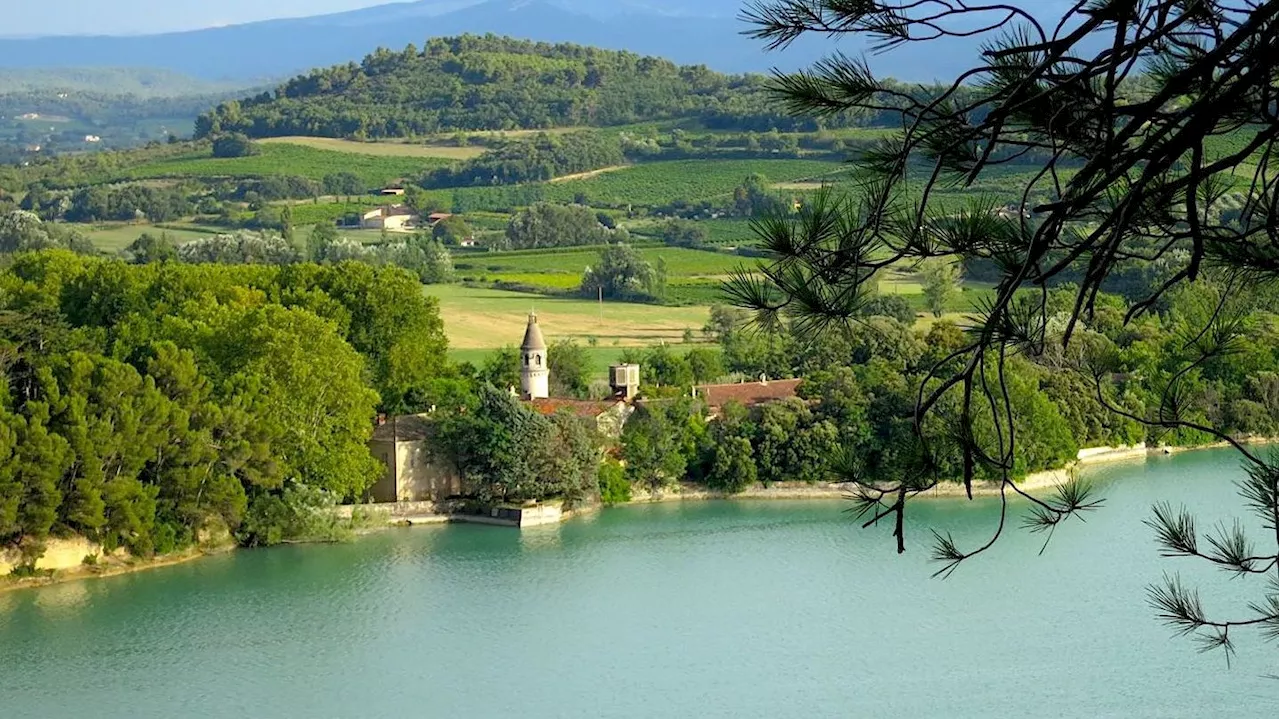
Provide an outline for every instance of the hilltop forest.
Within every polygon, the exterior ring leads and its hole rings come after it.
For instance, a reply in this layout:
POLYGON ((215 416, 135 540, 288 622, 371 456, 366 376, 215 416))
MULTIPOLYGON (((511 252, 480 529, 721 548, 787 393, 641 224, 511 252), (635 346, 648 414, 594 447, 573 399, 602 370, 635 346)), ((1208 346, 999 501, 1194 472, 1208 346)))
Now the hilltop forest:
MULTIPOLYGON (((791 117, 769 102, 764 75, 725 75, 701 66, 679 66, 665 59, 567 44, 552 44, 501 37, 466 36, 430 39, 420 52, 413 44, 398 52, 381 48, 360 62, 318 69, 290 80, 271 92, 221 104, 197 120, 196 137, 236 131, 254 137, 297 135, 366 138, 403 137, 457 130, 504 130, 578 126, 608 126, 681 117, 698 119, 706 127, 716 129, 812 131, 820 128, 816 119, 791 117)), ((824 119, 825 127, 878 124, 874 113, 849 113, 824 119)), ((920 87, 903 87, 904 92, 924 92, 920 87)))

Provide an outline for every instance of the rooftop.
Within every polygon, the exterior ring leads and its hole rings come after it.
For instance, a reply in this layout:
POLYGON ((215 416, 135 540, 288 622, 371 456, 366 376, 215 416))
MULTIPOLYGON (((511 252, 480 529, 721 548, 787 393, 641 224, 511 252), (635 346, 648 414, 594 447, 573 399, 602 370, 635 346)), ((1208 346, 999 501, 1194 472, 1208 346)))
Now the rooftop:
POLYGON ((536 313, 530 312, 526 331, 522 342, 521 349, 526 350, 546 350, 547 346, 537 322, 536 313))
POLYGON ((385 423, 377 425, 374 430, 372 437, 373 441, 415 441, 427 439, 431 432, 431 426, 425 415, 402 415, 386 418, 385 423))
POLYGON ((717 409, 731 401, 736 401, 748 406, 794 397, 803 379, 788 379, 786 380, 770 380, 699 386, 695 388, 697 396, 703 399, 710 408, 717 409))
POLYGON ((613 408, 617 405, 618 400, 604 400, 600 401, 554 398, 540 398, 529 401, 529 405, 538 413, 544 415, 551 415, 563 409, 567 409, 577 416, 589 419, 593 419, 613 408))

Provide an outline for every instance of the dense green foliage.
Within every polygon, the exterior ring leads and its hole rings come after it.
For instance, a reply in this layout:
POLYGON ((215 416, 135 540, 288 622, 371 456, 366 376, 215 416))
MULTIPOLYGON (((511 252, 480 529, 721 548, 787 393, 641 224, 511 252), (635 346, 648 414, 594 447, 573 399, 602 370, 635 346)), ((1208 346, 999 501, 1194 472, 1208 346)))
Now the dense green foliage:
POLYGON ((566 412, 544 417, 508 393, 485 382, 476 386, 475 396, 466 400, 467 411, 446 413, 439 419, 443 449, 451 454, 463 474, 465 490, 472 497, 487 504, 559 497, 572 505, 597 493, 597 473, 600 457, 594 428, 582 419, 566 412))
POLYGON ((23 210, 11 210, 0 215, 0 253, 10 253, 53 248, 62 248, 80 252, 93 251, 89 242, 74 232, 60 226, 43 222, 35 213, 23 210))
POLYGON ((514 216, 508 226, 503 241, 488 243, 496 249, 527 249, 584 245, 593 245, 625 240, 627 236, 626 230, 611 230, 601 224, 595 212, 586 207, 578 205, 558 205, 540 202, 532 205, 514 216))
POLYGON ((230 158, 247 157, 261 153, 261 148, 242 133, 226 133, 213 138, 211 147, 213 158, 230 158))
MULTIPOLYGON (((277 503, 284 487, 308 487, 339 499, 360 497, 380 470, 366 448, 375 409, 410 393, 426 394, 445 373, 444 338, 433 301, 423 296, 416 279, 399 270, 365 265, 269 267, 165 264, 129 265, 53 251, 18 255, 0 279, 0 468, 0 542, 20 542, 29 557, 38 556, 44 537, 70 531, 144 555, 191 544, 206 526, 240 527, 262 502, 277 503)), ((240 533, 245 541, 262 542, 272 534, 260 526, 240 533)))
POLYGON ((363 192, 383 186, 400 178, 417 176, 430 167, 443 165, 446 161, 434 158, 383 156, 325 150, 290 144, 263 144, 257 154, 241 157, 214 157, 203 143, 197 143, 195 148, 183 153, 131 167, 124 176, 135 178, 176 178, 265 177, 273 175, 293 175, 319 180, 343 178, 343 189, 352 189, 348 173, 359 178, 363 192))
POLYGON ((585 296, 622 300, 661 300, 665 294, 665 267, 660 259, 656 266, 640 257, 638 253, 626 244, 619 243, 608 246, 601 251, 594 265, 587 269, 582 278, 580 290, 585 296))
MULTIPOLYGON (((454 130, 502 130, 578 126, 605 126, 680 117, 695 117, 706 127, 755 131, 814 131, 822 128, 879 124, 884 113, 872 111, 839 113, 821 120, 793 116, 771 104, 766 76, 727 76, 700 66, 678 66, 664 59, 567 44, 552 44, 501 37, 468 35, 430 39, 421 51, 412 45, 399 52, 380 48, 360 62, 319 69, 293 79, 272 91, 224 104, 198 118, 197 136, 237 130, 258 137, 293 135, 366 138, 416 136, 454 130)), ((927 98, 937 93, 936 87, 903 84, 897 87, 904 99, 927 98)))
MULTIPOLYGON (((695 349, 681 356, 664 347, 624 354, 622 361, 640 363, 647 400, 624 429, 620 452, 626 463, 625 483, 609 476, 608 490, 621 494, 632 485, 656 490, 678 481, 696 481, 722 491, 737 492, 756 482, 873 480, 879 482, 914 482, 925 470, 958 482, 964 472, 960 442, 937 440, 932 448, 937 465, 921 467, 914 424, 919 382, 967 342, 966 333, 947 320, 936 321, 927 330, 915 329, 892 316, 902 309, 891 295, 845 330, 827 332, 815 343, 799 326, 781 333, 752 330, 743 311, 717 305, 703 333, 719 342, 721 353, 695 349), (715 380, 727 371, 747 375, 804 377, 799 398, 747 408, 730 402, 710 425, 684 387, 715 380)), ((1020 439, 1012 470, 1014 478, 1071 463, 1080 448, 1148 443, 1197 444, 1213 440, 1210 434, 1186 430, 1169 433, 1136 421, 1159 411, 1168 379, 1181 368, 1197 327, 1223 300, 1220 288, 1203 284, 1179 291, 1150 318, 1126 327, 1122 321, 1125 304, 1118 296, 1102 295, 1094 321, 1066 348, 1049 341, 1040 355, 1010 357, 1003 370, 1014 430, 1020 439), (1110 356, 1120 391, 1107 400, 1122 409, 1120 414, 1099 401, 1092 377, 1078 370, 1080 356, 1110 356)), ((1179 389, 1189 418, 1240 436, 1274 437, 1277 431, 1277 347, 1280 337, 1274 299, 1254 296, 1230 300, 1249 306, 1247 340, 1237 342, 1230 357, 1216 358, 1182 377, 1179 389)), ((959 407, 950 403, 926 418, 926 429, 943 438, 959 407)), ((1048 294, 1052 316, 1066 317, 1075 288, 1063 285, 1048 294)), ((971 425, 977 441, 995 442, 995 427, 978 417, 971 425)), ((1000 469, 983 463, 975 468, 976 479, 1000 481, 1000 469)))
POLYGON ((541 133, 532 138, 509 141, 478 157, 455 166, 433 170, 423 177, 421 183, 424 188, 437 188, 461 186, 511 184, 549 180, 561 176, 621 164, 624 160, 621 147, 616 138, 593 132, 577 132, 561 135, 541 133))
POLYGON ((194 208, 183 192, 170 188, 158 188, 134 184, 115 187, 100 186, 86 187, 73 193, 62 217, 71 222, 90 222, 107 220, 130 221, 145 219, 154 222, 167 222, 190 214, 194 208))
POLYGON ((734 202, 733 195, 748 176, 759 175, 771 182, 789 182, 825 176, 836 176, 848 168, 836 162, 802 159, 761 159, 757 160, 727 160, 712 162, 689 160, 644 164, 590 177, 551 184, 543 188, 542 197, 547 200, 566 202, 587 200, 592 206, 626 208, 634 206, 663 207, 679 202, 696 209, 704 200, 725 207, 734 202))
POLYGON ((762 78, 731 78, 700 67, 679 67, 665 60, 571 45, 554 45, 494 37, 432 38, 421 52, 411 46, 401 53, 380 49, 357 64, 353 63, 314 71, 289 81, 274 92, 223 104, 197 121, 197 135, 237 130, 258 136, 299 135, 378 137, 421 135, 447 130, 492 130, 587 125, 614 125, 706 111, 711 113, 745 95, 756 98, 756 108, 763 104, 762 78))

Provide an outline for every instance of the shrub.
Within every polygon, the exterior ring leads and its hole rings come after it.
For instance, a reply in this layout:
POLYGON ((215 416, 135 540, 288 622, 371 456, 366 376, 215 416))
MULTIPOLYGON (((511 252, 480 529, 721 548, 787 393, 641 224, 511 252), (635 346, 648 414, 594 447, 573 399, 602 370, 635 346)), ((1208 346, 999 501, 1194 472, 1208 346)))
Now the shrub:
POLYGON ((618 461, 608 460, 600 466, 598 476, 599 489, 602 502, 607 505, 611 505, 629 502, 632 497, 631 484, 626 478, 622 465, 618 461))
POLYGON ((350 538, 352 522, 338 518, 333 510, 338 502, 332 493, 299 482, 285 488, 281 494, 262 493, 252 501, 238 537, 242 544, 249 546, 269 546, 288 541, 335 542, 350 538))
POLYGON ((234 158, 255 155, 260 153, 260 148, 245 135, 238 133, 230 133, 217 137, 212 144, 212 153, 214 158, 234 158))

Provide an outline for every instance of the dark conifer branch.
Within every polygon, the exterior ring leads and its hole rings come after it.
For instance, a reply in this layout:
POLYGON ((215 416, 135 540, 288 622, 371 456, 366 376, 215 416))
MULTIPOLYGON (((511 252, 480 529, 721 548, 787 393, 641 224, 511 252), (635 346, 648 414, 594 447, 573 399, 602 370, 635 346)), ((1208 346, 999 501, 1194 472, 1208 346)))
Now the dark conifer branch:
MULTIPOLYGON (((1015 356, 1040 357, 1051 343, 1067 351, 1094 319, 1100 297, 1123 263, 1160 262, 1169 270, 1130 304, 1123 322, 1135 322, 1189 283, 1223 283, 1217 302, 1188 332, 1178 365, 1171 365, 1153 407, 1138 412, 1109 396, 1110 370, 1096 367, 1085 372, 1100 404, 1118 415, 1159 431, 1196 431, 1229 443, 1243 454, 1250 477, 1240 491, 1254 510, 1275 497, 1273 468, 1229 433, 1206 421, 1189 386, 1210 364, 1231 355, 1248 329, 1235 299, 1277 279, 1279 248, 1276 169, 1277 0, 1076 2, 1052 28, 1016 5, 918 1, 775 0, 753 3, 744 15, 753 36, 781 49, 808 32, 867 37, 874 52, 945 37, 981 36, 987 41, 979 58, 945 86, 915 93, 881 83, 861 60, 835 54, 805 73, 777 74, 773 90, 791 112, 835 116, 854 110, 896 111, 902 131, 862 154, 852 185, 856 200, 820 203, 824 211, 849 213, 851 231, 838 243, 819 225, 802 219, 797 233, 769 246, 776 258, 757 286, 737 277, 730 288, 739 305, 757 311, 765 324, 783 322, 807 331, 857 317, 856 297, 888 266, 934 258, 993 261, 998 271, 993 296, 976 306, 964 346, 934 364, 917 390, 914 426, 923 464, 937 466, 942 454, 954 454, 968 492, 977 476, 998 477, 1002 499, 1001 524, 989 542, 967 553, 949 537, 935 536, 934 558, 944 563, 943 577, 996 540, 1004 528, 1006 492, 1029 496, 1011 481, 1019 441, 1005 366, 1015 356), (1034 165, 1019 190, 1018 218, 999 220, 991 207, 941 213, 933 201, 949 185, 971 186, 1008 165, 1034 165), (1049 290, 1069 277, 1078 284, 1063 326, 1050 333, 1049 290), (1222 207, 1231 197, 1243 198, 1232 217, 1222 207)), ((1200 547, 1178 514, 1161 508, 1152 521, 1168 552, 1211 562, 1240 575, 1273 575, 1278 561, 1250 549, 1242 528, 1223 527, 1200 547)), ((1151 596, 1166 618, 1177 618, 1201 634, 1205 647, 1231 651, 1231 627, 1274 622, 1274 612, 1256 612, 1261 618, 1216 623, 1206 619, 1193 592, 1171 584, 1151 596)), ((1052 501, 1034 500, 1024 527, 1049 533, 1067 517, 1098 506, 1085 489, 1069 485, 1052 501)), ((899 527, 908 493, 882 483, 857 496, 873 522, 893 514, 899 527)), ((1263 520, 1274 527, 1274 513, 1267 509, 1263 520)), ((769 235, 783 236, 773 219, 769 235)))

